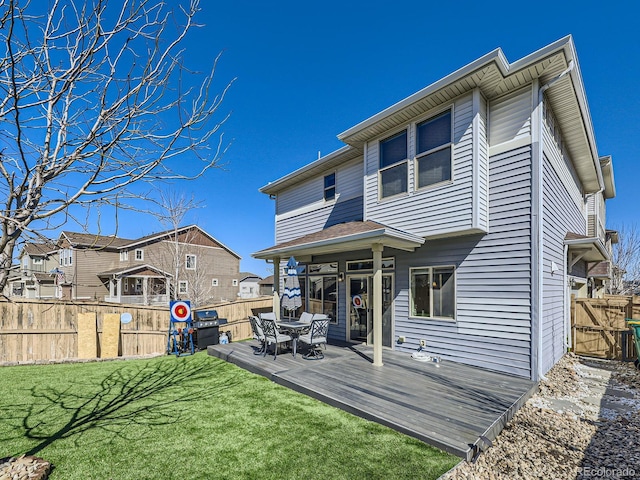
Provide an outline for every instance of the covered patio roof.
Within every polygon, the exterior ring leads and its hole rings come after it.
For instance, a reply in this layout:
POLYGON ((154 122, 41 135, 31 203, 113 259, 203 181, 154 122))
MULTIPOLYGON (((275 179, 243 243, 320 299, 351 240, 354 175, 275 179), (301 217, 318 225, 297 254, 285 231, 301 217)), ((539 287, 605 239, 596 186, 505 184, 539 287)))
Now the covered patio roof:
POLYGON ((293 240, 277 244, 271 247, 255 252, 252 256, 259 259, 268 259, 276 257, 286 257, 292 255, 315 255, 357 250, 368 249, 374 244, 380 244, 387 247, 408 251, 413 251, 424 243, 424 238, 372 221, 354 221, 335 225, 314 233, 308 234, 293 240))
POLYGON ((172 275, 148 264, 144 264, 142 265, 128 266, 105 271, 97 274, 98 277, 108 277, 129 276, 136 275, 141 276, 164 277, 172 277, 172 275))

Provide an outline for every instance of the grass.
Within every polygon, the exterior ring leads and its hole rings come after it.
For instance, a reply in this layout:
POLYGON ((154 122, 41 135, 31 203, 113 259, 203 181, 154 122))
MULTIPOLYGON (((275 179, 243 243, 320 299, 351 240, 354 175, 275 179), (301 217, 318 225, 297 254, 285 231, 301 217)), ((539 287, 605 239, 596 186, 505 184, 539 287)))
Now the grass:
POLYGON ((435 479, 461 460, 386 427, 362 419, 290 390, 201 352, 192 356, 178 358, 171 356, 129 361, 0 367, 0 457, 30 454, 39 456, 55 464, 50 480, 125 479, 310 479, 387 479, 392 478, 435 479))

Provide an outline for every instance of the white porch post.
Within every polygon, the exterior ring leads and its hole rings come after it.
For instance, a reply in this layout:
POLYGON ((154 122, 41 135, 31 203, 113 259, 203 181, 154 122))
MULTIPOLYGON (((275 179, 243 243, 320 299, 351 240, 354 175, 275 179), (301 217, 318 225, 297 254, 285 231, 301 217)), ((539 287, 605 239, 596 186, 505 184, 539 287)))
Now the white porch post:
POLYGON ((109 282, 109 295, 112 300, 115 295, 114 290, 114 280, 112 277, 109 282))
POLYGON ((280 258, 276 256, 273 260, 274 270, 274 291, 279 293, 280 287, 280 258))
POLYGON ((383 334, 382 327, 382 260, 383 244, 372 244, 373 260, 373 325, 374 355, 373 366, 382 366, 382 338, 383 334))
POLYGON ((116 281, 117 283, 116 293, 118 302, 122 301, 121 300, 122 292, 122 277, 117 277, 116 281))
POLYGON ((144 276, 146 277, 143 277, 143 301, 145 305, 148 305, 149 303, 148 292, 148 277, 144 276))

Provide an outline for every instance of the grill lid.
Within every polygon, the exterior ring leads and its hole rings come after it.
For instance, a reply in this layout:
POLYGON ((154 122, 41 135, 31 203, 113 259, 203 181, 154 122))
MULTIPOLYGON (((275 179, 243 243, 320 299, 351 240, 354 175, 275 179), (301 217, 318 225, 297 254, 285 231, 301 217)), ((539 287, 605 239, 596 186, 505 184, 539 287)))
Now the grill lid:
POLYGON ((218 319, 218 314, 216 310, 204 310, 202 311, 195 311, 194 313, 196 321, 197 320, 213 320, 218 319))

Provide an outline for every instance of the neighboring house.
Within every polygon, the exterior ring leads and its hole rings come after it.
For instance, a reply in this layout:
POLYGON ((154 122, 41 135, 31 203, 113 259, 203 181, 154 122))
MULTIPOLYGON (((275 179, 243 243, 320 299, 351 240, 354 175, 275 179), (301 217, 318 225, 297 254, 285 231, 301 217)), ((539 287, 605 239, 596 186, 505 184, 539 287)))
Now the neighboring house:
POLYGON ((59 273, 50 277, 56 279, 56 297, 76 300, 87 299, 129 304, 167 304, 173 297, 189 300, 195 305, 236 298, 239 290, 239 256, 199 227, 193 225, 158 233, 136 239, 130 239, 65 231, 61 233, 54 249, 54 262, 46 267, 47 272, 56 269, 59 273))
POLYGON ((262 279, 258 275, 248 272, 241 272, 239 275, 240 280, 239 283, 239 291, 238 296, 241 298, 256 298, 260 296, 260 288, 259 283, 262 279))
POLYGON ((261 296, 272 296, 274 291, 274 275, 269 275, 271 276, 266 277, 259 282, 259 292, 261 296))
POLYGON ((8 282, 9 288, 9 295, 27 298, 54 298, 56 294, 56 274, 55 270, 58 264, 57 247, 52 243, 27 243, 20 252, 19 259, 19 263, 16 267, 13 274, 9 278, 8 282))
POLYGON ((449 361, 464 363, 538 380, 563 356, 570 341, 569 305, 578 283, 602 282, 601 264, 610 260, 610 239, 605 230, 605 200, 616 195, 610 156, 600 158, 573 41, 570 35, 511 64, 499 48, 338 135, 345 146, 267 185, 259 190, 275 199, 275 245, 252 255, 274 263, 275 285, 282 289, 284 263, 293 255, 298 262, 305 310, 325 312, 331 316, 330 338, 374 345, 373 365, 382 366, 383 347, 411 353, 425 342, 427 351, 449 361))

